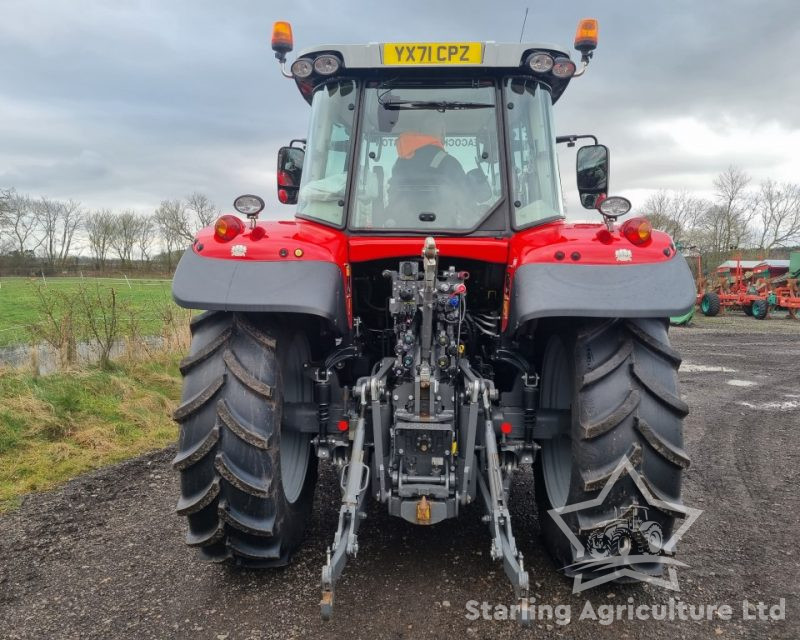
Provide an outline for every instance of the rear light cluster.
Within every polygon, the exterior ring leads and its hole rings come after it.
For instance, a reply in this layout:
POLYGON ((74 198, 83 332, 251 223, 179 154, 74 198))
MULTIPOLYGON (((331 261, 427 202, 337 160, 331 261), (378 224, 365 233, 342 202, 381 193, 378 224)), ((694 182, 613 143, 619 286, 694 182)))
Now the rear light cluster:
POLYGON ((640 217, 636 217, 628 220, 621 226, 621 232, 625 237, 629 241, 633 244, 638 246, 646 244, 650 242, 652 233, 652 225, 647 219, 640 217))
POLYGON ((244 231, 245 227, 243 221, 234 215, 226 214, 217 219, 214 225, 214 232, 217 239, 223 242, 228 242, 244 231))

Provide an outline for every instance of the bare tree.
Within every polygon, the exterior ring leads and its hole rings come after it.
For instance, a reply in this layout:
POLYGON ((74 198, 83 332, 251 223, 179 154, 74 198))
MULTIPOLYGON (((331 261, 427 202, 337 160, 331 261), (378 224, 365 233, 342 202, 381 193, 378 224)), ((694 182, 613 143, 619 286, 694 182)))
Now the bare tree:
POLYGON ((13 189, 0 188, 0 255, 5 255, 13 250, 13 241, 3 232, 10 228, 11 201, 13 193, 13 189))
POLYGON ((755 209, 758 222, 758 246, 762 249, 769 250, 775 247, 789 245, 800 241, 800 185, 789 183, 779 184, 769 178, 761 184, 759 191, 755 197, 755 209))
POLYGON ((12 248, 11 250, 21 256, 31 253, 38 249, 44 239, 36 236, 39 226, 39 209, 35 202, 27 196, 20 195, 11 190, 5 203, 5 224, 0 228, 0 232, 12 248))
POLYGON ((194 192, 187 197, 187 208, 195 213, 199 225, 196 230, 202 228, 206 227, 211 225, 218 214, 218 210, 214 203, 205 195, 197 192, 194 192))
POLYGON ((93 212, 87 216, 84 225, 86 232, 89 248, 96 265, 100 269, 104 269, 111 246, 112 239, 116 231, 114 214, 109 209, 102 209, 93 212))
POLYGON ((726 230, 728 226, 724 209, 715 204, 707 209, 699 221, 692 235, 694 243, 698 245, 703 252, 712 252, 717 253, 731 249, 726 230))
POLYGON ((80 203, 72 200, 66 202, 51 200, 43 197, 37 202, 39 213, 39 219, 42 237, 41 244, 47 264, 51 267, 63 268, 68 257, 76 231, 81 224, 84 215, 80 203))
POLYGON ((96 279, 93 287, 86 286, 82 283, 78 290, 77 305, 81 322, 86 330, 93 338, 99 350, 101 368, 109 369, 111 365, 110 358, 112 349, 120 337, 120 306, 114 287, 105 292, 100 286, 96 279))
POLYGON ((660 190, 647 197, 642 207, 644 211, 654 228, 670 233, 670 228, 673 222, 670 216, 671 196, 670 192, 666 190, 660 190))
POLYGON ((129 210, 125 210, 115 216, 115 231, 111 238, 111 246, 121 261, 123 265, 129 265, 131 261, 134 247, 140 236, 142 225, 142 218, 133 211, 129 210))
POLYGON ((156 211, 157 216, 165 228, 167 239, 172 241, 174 246, 178 246, 182 240, 190 244, 194 238, 194 231, 193 226, 190 221, 186 205, 180 200, 164 200, 156 211))
POLYGON ((156 238, 153 229, 155 225, 154 215, 142 217, 138 235, 136 239, 136 246, 138 250, 140 260, 144 263, 149 264, 151 259, 152 253, 156 245, 156 238))
POLYGON ((669 233, 676 242, 683 240, 710 205, 707 201, 693 196, 685 191, 674 193, 662 190, 648 197, 644 204, 644 210, 653 227, 669 233))
POLYGON ((716 250, 720 251, 738 248, 747 239, 749 232, 749 223, 753 216, 751 199, 747 191, 751 179, 745 172, 734 166, 729 166, 726 170, 719 174, 714 182, 716 201, 715 199, 716 210, 707 221, 716 225, 715 234, 716 250))
POLYGON ((13 189, 0 188, 0 229, 9 223, 10 203, 13 193, 13 189))
POLYGON ((194 236, 189 221, 185 204, 179 200, 163 200, 155 213, 156 217, 160 222, 164 230, 163 237, 168 270, 172 270, 172 257, 174 252, 187 244, 193 242, 194 236))

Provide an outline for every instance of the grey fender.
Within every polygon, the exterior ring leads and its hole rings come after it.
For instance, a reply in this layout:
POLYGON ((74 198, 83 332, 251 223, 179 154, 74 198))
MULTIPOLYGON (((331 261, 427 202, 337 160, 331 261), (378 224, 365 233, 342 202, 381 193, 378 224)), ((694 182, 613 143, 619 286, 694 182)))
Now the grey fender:
POLYGON ((588 265, 553 263, 531 263, 520 266, 514 276, 508 329, 513 332, 532 319, 557 316, 606 317, 668 317, 686 313, 695 304, 695 283, 685 259, 679 255, 666 262, 642 264, 588 265))
POLYGON ((182 256, 173 279, 172 292, 175 302, 186 309, 308 314, 327 319, 338 333, 345 333, 348 327, 341 269, 337 264, 323 261, 301 260, 269 261, 249 261, 201 257, 190 247, 182 256))

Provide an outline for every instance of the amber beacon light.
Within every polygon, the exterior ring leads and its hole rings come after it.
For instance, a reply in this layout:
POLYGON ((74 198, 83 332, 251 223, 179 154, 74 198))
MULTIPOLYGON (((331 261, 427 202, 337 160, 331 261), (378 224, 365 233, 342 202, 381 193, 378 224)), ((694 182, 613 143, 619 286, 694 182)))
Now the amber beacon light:
POLYGON ((580 21, 576 31, 574 45, 575 49, 584 54, 591 52, 597 47, 598 41, 598 20, 591 18, 587 18, 580 21))
POLYGON ((278 59, 283 62, 287 53, 291 52, 293 48, 293 39, 291 23, 283 21, 276 21, 273 26, 271 45, 278 59))

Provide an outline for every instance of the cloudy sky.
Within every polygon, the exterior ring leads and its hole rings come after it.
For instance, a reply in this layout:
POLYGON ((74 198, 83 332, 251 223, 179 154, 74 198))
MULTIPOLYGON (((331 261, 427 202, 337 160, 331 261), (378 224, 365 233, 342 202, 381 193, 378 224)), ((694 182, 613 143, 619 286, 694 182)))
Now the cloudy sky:
MULTIPOLYGON (((0 0, 0 186, 14 186, 19 192, 80 200, 88 207, 132 208, 149 213, 163 200, 201 190, 225 209, 240 192, 260 193, 268 203, 267 215, 277 217, 291 214, 275 198, 274 171, 277 148, 290 139, 305 136, 307 108, 292 82, 281 77, 269 46, 271 23, 279 18, 292 21, 297 48, 326 43, 445 40, 518 41, 525 7, 530 6, 525 40, 570 44, 579 17, 598 17, 601 42, 586 76, 575 80, 557 106, 557 133, 596 133, 612 150, 612 192, 629 196, 637 205, 652 189, 686 189, 710 196, 713 176, 730 164, 738 165, 757 179, 800 180, 800 72, 794 56, 800 48, 800 8, 790 0, 696 2, 586 1, 535 3, 530 0, 434 2, 430 0, 317 2, 302 0, 281 4, 268 0, 0 0)), ((564 151, 560 160, 571 217, 587 217, 574 198, 574 151, 564 151)))

